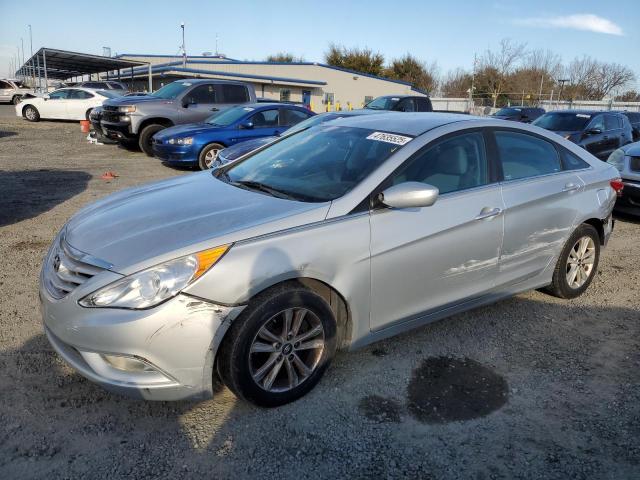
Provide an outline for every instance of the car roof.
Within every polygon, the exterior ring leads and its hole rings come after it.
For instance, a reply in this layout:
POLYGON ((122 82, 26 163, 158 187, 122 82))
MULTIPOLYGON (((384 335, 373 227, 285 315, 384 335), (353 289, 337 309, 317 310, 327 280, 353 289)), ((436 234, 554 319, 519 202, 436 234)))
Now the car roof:
POLYGON ((482 120, 484 118, 465 114, 442 113, 430 112, 390 112, 373 115, 352 115, 332 120, 331 125, 353 127, 390 132, 412 136, 417 136, 429 130, 451 123, 473 120, 482 120))
POLYGON ((301 105, 293 104, 289 103, 277 102, 259 102, 255 103, 243 104, 235 105, 238 107, 258 109, 273 108, 275 107, 280 108, 284 107, 294 109, 308 110, 307 108, 301 105))
POLYGON ((565 110, 557 110, 546 112, 549 113, 561 113, 580 114, 593 115, 605 113, 614 114, 620 114, 621 112, 612 111, 608 110, 605 111, 601 110, 590 110, 570 109, 565 110))
POLYGON ((199 78, 201 79, 182 78, 170 83, 187 82, 192 84, 207 83, 235 84, 247 85, 246 82, 231 80, 225 80, 213 78, 207 79, 199 78))

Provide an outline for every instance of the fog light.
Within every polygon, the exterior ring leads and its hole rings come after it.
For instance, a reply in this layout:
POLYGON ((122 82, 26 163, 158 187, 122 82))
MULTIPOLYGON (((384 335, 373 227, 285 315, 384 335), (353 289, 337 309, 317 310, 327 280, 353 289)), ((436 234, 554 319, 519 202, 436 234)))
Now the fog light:
POLYGON ((151 372, 156 372, 155 368, 143 361, 133 357, 119 356, 115 355, 101 354, 102 359, 112 367, 122 371, 134 373, 151 372))
POLYGON ((126 115, 125 116, 121 116, 120 118, 122 122, 130 122, 130 117, 126 115))

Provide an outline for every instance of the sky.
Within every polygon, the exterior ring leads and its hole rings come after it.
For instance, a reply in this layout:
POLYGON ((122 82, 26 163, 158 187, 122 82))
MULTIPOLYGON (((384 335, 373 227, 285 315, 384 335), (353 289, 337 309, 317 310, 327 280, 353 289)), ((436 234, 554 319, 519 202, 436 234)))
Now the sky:
POLYGON ((255 0, 207 1, 173 0, 135 1, 113 0, 100 4, 63 0, 47 2, 0 0, 0 76, 8 76, 10 59, 24 40, 25 59, 29 52, 28 24, 32 25, 34 51, 41 46, 102 55, 103 47, 110 47, 113 53, 178 54, 181 42, 180 23, 185 22, 187 54, 194 55, 215 51, 217 34, 219 51, 235 59, 262 60, 269 54, 284 51, 290 52, 307 60, 321 62, 330 43, 369 48, 383 54, 387 60, 409 53, 427 62, 437 62, 441 73, 460 67, 471 70, 475 53, 480 54, 488 48, 496 48, 502 37, 525 43, 531 49, 551 49, 567 62, 577 56, 590 55, 600 60, 625 64, 639 76, 634 88, 640 84, 640 0, 616 0, 615 9, 610 1, 538 0, 438 1, 320 0, 255 0))

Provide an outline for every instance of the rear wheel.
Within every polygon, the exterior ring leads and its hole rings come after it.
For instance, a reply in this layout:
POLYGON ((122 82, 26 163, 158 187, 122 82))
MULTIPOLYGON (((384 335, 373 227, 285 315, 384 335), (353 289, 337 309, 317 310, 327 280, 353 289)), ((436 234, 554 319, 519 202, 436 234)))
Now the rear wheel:
POLYGON ((587 289, 594 277, 598 267, 600 248, 600 241, 598 233, 593 226, 586 224, 581 224, 574 232, 565 244, 554 271, 552 283, 546 290, 553 295, 562 298, 569 299, 577 297, 587 289))
POLYGON ((282 405, 294 401, 307 393, 318 383, 336 352, 336 324, 332 311, 324 299, 302 286, 288 287, 278 287, 256 297, 238 319, 234 321, 218 352, 217 367, 220 378, 237 396, 260 406, 271 407, 282 405))
POLYGON ((153 135, 168 127, 158 124, 151 124, 144 127, 140 133, 138 142, 141 150, 148 156, 153 157, 152 140, 153 135))
POLYGON ((14 105, 16 105, 21 101, 22 97, 21 95, 14 95, 11 102, 14 105))
POLYGON ((201 170, 205 170, 210 169, 215 166, 214 164, 220 151, 226 147, 218 143, 213 143, 205 146, 199 154, 199 158, 198 165, 201 170))
POLYGON ((40 115, 38 111, 35 107, 31 105, 27 105, 23 110, 23 114, 24 118, 31 122, 36 122, 40 120, 40 115))

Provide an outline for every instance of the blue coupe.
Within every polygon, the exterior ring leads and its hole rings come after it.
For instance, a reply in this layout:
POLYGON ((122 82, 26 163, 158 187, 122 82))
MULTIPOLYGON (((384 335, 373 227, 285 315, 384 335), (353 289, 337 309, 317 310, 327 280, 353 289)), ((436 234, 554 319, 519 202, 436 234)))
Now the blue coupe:
POLYGON ((222 149, 243 142, 263 137, 277 136, 292 126, 316 114, 305 108, 297 105, 278 103, 257 103, 233 107, 217 113, 202 123, 175 126, 163 130, 154 135, 152 142, 154 156, 169 164, 178 165, 196 165, 202 170, 210 168, 222 149))

